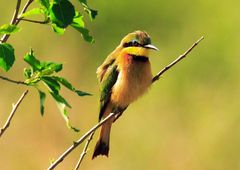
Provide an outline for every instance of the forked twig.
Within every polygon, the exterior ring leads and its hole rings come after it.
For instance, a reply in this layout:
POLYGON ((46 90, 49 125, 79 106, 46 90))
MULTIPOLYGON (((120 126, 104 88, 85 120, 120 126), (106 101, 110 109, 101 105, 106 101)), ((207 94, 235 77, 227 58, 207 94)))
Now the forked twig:
POLYGON ((55 168, 59 163, 63 161, 66 156, 70 153, 80 144, 89 136, 96 130, 100 127, 107 121, 112 118, 117 114, 114 113, 110 113, 107 117, 102 120, 97 124, 94 126, 87 132, 77 141, 72 144, 60 157, 49 166, 48 170, 51 170, 55 168))
MULTIPOLYGON (((14 25, 18 25, 18 24, 21 20, 18 19, 18 16, 21 3, 21 0, 18 0, 17 3, 14 14, 13 15, 12 19, 10 23, 10 24, 14 25)), ((34 0, 28 0, 24 6, 20 14, 21 15, 26 12, 26 11, 29 6, 33 1, 34 0)), ((4 43, 7 41, 11 34, 4 34, 2 38, 1 37, 1 42, 4 43)))
POLYGON ((41 24, 45 24, 49 23, 49 20, 40 21, 36 20, 28 19, 22 18, 18 18, 19 20, 33 23, 41 24))
POLYGON ((81 164, 83 159, 87 152, 88 147, 93 137, 94 133, 95 132, 92 132, 88 139, 89 140, 87 140, 82 152, 78 161, 76 165, 74 170, 78 170, 80 166, 80 164, 81 164))

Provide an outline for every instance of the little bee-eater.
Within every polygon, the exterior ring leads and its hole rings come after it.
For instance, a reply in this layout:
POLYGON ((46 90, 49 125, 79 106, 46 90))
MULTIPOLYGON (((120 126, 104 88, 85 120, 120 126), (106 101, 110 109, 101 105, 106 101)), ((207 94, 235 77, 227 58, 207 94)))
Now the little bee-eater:
MULTIPOLYGON (((103 64, 98 67, 97 72, 97 76, 100 82, 100 106, 99 121, 107 116, 111 113, 117 113, 119 117, 123 112, 129 105, 131 103, 146 92, 150 86, 152 82, 152 78, 151 67, 148 56, 150 50, 159 50, 154 46, 152 44, 149 35, 143 31, 134 31, 136 32, 130 33, 123 38, 120 44, 106 59, 103 64)), ((109 150, 109 146, 110 132, 112 124, 117 118, 112 118, 102 125, 99 139, 95 147, 92 159, 99 155, 104 155, 108 156, 109 150)))

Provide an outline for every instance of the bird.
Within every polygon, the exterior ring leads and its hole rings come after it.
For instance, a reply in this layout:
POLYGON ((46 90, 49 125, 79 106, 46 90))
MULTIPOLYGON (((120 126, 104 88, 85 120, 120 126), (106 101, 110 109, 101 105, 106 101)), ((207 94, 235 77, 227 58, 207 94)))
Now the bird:
POLYGON ((112 53, 110 53, 103 63, 98 67, 96 72, 100 85, 100 102, 99 121, 106 117, 111 113, 117 113, 116 117, 110 119, 102 125, 99 137, 93 152, 92 159, 100 155, 109 156, 109 149, 110 133, 112 124, 118 119, 131 103, 141 96, 146 92, 147 92, 152 83, 152 78, 151 65, 149 59, 149 54, 150 50, 158 50, 158 48, 151 44, 151 40, 149 35, 144 31, 138 30, 128 34, 122 39, 120 43, 112 53))

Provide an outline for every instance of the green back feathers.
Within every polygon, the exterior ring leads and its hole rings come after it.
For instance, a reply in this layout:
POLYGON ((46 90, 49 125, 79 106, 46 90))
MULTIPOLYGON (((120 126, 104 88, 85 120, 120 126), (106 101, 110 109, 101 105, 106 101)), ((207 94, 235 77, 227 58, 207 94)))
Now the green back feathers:
POLYGON ((102 79, 100 86, 100 108, 99 121, 100 121, 103 115, 109 101, 111 96, 112 87, 113 87, 117 80, 118 75, 117 66, 116 64, 112 63, 112 65, 108 66, 108 67, 102 79))

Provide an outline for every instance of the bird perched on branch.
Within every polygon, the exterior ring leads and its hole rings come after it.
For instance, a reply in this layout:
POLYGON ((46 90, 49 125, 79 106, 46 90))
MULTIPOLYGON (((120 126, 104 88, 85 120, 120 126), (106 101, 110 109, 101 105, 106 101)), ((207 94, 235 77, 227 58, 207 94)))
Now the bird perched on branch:
POLYGON ((99 121, 107 116, 111 113, 116 113, 116 117, 114 117, 102 125, 99 138, 94 150, 93 154, 92 159, 99 155, 103 155, 108 156, 109 150, 109 146, 110 132, 112 124, 124 111, 129 105, 131 103, 146 92, 150 86, 152 82, 152 78, 151 67, 149 60, 149 50, 159 50, 151 44, 151 40, 149 36, 146 32, 142 31, 136 31, 131 33, 130 33, 123 38, 120 44, 106 59, 103 64, 98 67, 97 72, 97 76, 100 82, 100 90, 101 94, 100 99, 100 106, 99 121))

